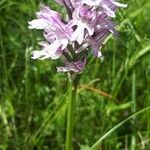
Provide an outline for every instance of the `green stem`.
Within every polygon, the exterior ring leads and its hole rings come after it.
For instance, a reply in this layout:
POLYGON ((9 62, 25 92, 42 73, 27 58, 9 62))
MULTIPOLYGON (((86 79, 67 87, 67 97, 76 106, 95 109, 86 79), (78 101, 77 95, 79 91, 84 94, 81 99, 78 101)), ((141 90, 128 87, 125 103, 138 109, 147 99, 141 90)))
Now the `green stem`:
POLYGON ((133 70, 132 79, 132 101, 133 105, 132 106, 132 113, 135 113, 136 111, 136 75, 134 71, 133 70))
POLYGON ((68 108, 67 121, 66 137, 66 141, 65 150, 71 150, 73 149, 72 146, 73 133, 74 121, 75 107, 76 103, 77 89, 79 79, 78 76, 77 76, 72 83, 72 89, 71 98, 68 104, 68 108))
MULTIPOLYGON (((132 79, 132 108, 131 109, 132 113, 135 113, 136 111, 136 75, 134 71, 133 70, 132 79)), ((131 122, 133 126, 132 128, 133 132, 133 134, 131 138, 131 150, 134 150, 136 145, 136 138, 134 134, 135 134, 135 128, 134 130, 135 122, 135 118, 133 118, 132 122, 131 122)))

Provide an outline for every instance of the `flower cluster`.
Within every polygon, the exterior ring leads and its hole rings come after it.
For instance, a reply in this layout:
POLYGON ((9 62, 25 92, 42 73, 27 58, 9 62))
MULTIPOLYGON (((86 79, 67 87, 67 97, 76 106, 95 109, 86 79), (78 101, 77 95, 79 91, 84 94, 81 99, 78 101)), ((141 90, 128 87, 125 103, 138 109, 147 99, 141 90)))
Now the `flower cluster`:
POLYGON ((92 54, 97 57, 101 56, 100 48, 101 48, 103 42, 110 32, 116 34, 115 26, 111 19, 115 17, 115 13, 118 7, 126 7, 126 4, 121 4, 114 0, 56 0, 57 3, 65 7, 68 15, 66 20, 62 19, 61 15, 57 12, 53 10, 46 6, 43 6, 40 12, 37 13, 37 19, 33 20, 34 21, 29 22, 29 29, 42 29, 44 32, 44 36, 46 40, 39 43, 43 49, 41 50, 36 50, 32 52, 32 59, 46 59, 48 58, 55 59, 61 58, 63 60, 65 67, 57 67, 58 72, 80 72, 84 69, 86 62, 87 54, 89 53, 89 49, 91 49, 92 54))

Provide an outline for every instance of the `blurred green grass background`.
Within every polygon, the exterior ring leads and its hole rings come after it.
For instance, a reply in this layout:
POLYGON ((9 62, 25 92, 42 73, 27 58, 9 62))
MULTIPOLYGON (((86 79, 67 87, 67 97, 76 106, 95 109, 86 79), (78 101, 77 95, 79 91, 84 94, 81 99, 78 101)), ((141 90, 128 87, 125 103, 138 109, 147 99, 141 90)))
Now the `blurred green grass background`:
MULTIPOLYGON (((30 0, 18 1, 20 0, 0 0, 0 150, 49 150, 57 150, 64 149, 66 124, 66 105, 69 100, 69 96, 70 89, 67 74, 59 73, 56 72, 56 67, 61 62, 50 60, 46 60, 40 61, 31 59, 31 51, 38 48, 38 43, 42 38, 42 32, 28 29, 28 21, 35 19, 35 14, 39 9, 40 1, 30 0)), ((116 19, 119 36, 116 40, 111 34, 107 39, 102 50, 103 57, 99 59, 94 58, 89 54, 89 62, 82 75, 78 92, 78 96, 76 114, 73 144, 75 150, 86 150, 100 138, 104 134, 133 113, 142 109, 150 105, 150 14, 150 1, 140 0, 128 0, 123 2, 128 4, 127 9, 122 9, 118 10, 116 19)), ((150 150, 150 112, 148 111, 128 122, 105 139, 100 146, 99 150, 128 150, 133 149, 138 150, 150 150)), ((59 6, 52 0, 46 0, 42 2, 60 12, 65 12, 63 7, 59 6)))

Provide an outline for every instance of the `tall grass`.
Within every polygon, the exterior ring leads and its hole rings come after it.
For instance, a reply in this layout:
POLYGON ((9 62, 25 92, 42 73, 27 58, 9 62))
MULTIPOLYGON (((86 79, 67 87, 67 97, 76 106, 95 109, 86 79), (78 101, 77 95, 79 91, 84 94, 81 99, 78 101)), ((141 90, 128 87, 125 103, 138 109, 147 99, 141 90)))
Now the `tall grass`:
MULTIPOLYGON (((102 50, 103 57, 99 59, 92 58, 92 53, 88 58, 88 63, 87 67, 81 75, 81 79, 77 93, 78 97, 76 104, 76 109, 74 123, 73 149, 88 150, 98 139, 104 139, 98 145, 98 149, 114 150, 115 149, 150 149, 150 111, 145 111, 139 115, 131 115, 137 112, 142 112, 150 106, 150 43, 150 17, 149 13, 150 5, 150 1, 140 0, 127 0, 128 8, 123 10, 118 10, 116 21, 119 35, 116 40, 111 34, 106 40, 102 50)), ((42 39, 41 32, 33 31, 29 31, 27 27, 27 22, 35 18, 35 13, 39 7, 39 2, 31 0, 22 1, 12 0, 1 0, 0 3, 0 149, 4 150, 9 149, 15 150, 18 149, 28 150, 37 149, 42 150, 53 149, 55 150, 64 149, 65 145, 66 126, 67 114, 66 107, 69 101, 69 96, 71 91, 67 75, 56 72, 56 65, 60 65, 60 62, 49 60, 39 61, 30 59, 31 50, 38 49, 37 43, 42 39)), ((65 13, 64 8, 56 6, 53 1, 44 1, 44 3, 57 10, 65 13)))

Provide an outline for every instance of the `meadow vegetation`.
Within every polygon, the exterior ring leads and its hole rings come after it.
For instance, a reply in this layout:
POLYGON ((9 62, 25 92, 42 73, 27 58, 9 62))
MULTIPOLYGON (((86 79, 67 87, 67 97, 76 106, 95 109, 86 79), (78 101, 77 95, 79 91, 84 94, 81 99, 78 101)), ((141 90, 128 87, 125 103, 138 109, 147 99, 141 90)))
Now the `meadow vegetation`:
MULTIPOLYGON (((61 65, 59 61, 54 61, 49 59, 41 61, 31 59, 31 51, 39 48, 37 42, 43 39, 41 31, 28 30, 28 21, 35 19, 35 14, 39 9, 40 1, 30 0, 18 1, 20 0, 1 0, 0 3, 0 150, 31 150, 35 149, 42 150, 59 150, 64 149, 65 144, 66 124, 66 107, 70 97, 70 84, 67 74, 63 73, 57 73, 56 66, 61 65)), ((99 139, 118 124, 136 112, 140 111, 150 106, 150 14, 150 0, 127 0, 123 2, 128 4, 127 8, 118 10, 116 19, 119 36, 115 38, 111 35, 106 39, 102 49, 103 56, 99 59, 93 58, 92 53, 88 57, 88 63, 86 69, 82 72, 79 87, 77 92, 78 94, 76 107, 73 143, 74 150, 87 150, 99 139)), ((147 110, 133 117, 118 128, 102 140, 98 149, 103 150, 131 150, 150 150, 150 112, 147 108, 147 110)), ((52 0, 45 0, 44 3, 52 8, 61 12, 65 15, 65 11, 63 7, 59 6, 52 0)))

